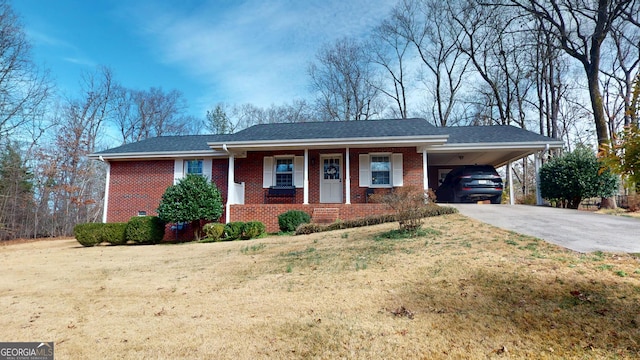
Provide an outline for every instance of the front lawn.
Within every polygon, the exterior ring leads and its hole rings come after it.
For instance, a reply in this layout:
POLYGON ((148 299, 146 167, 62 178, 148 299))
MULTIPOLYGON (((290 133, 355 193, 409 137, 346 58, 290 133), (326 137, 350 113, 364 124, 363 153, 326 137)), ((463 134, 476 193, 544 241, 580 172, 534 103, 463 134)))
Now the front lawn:
POLYGON ((85 249, 74 240, 38 241, 0 247, 0 262, 3 272, 0 282, 0 339, 4 341, 55 341, 55 358, 222 358, 245 359, 276 358, 347 358, 351 359, 396 358, 552 358, 575 359, 593 358, 630 359, 640 357, 640 263, 635 255, 599 253, 582 254, 559 248, 537 239, 501 230, 455 214, 425 219, 424 230, 415 237, 403 237, 393 231, 398 223, 296 236, 278 236, 239 242, 199 243, 145 246, 99 246, 85 249))

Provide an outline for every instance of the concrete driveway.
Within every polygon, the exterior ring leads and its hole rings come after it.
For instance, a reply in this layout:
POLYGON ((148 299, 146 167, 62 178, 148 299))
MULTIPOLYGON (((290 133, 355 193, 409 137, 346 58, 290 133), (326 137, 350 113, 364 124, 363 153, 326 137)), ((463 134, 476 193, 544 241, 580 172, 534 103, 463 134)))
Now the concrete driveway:
POLYGON ((492 225, 519 233, 536 237, 561 246, 580 252, 604 251, 610 252, 640 253, 640 219, 618 216, 598 214, 582 211, 539 206, 517 205, 461 204, 445 204, 456 208, 464 215, 492 225))

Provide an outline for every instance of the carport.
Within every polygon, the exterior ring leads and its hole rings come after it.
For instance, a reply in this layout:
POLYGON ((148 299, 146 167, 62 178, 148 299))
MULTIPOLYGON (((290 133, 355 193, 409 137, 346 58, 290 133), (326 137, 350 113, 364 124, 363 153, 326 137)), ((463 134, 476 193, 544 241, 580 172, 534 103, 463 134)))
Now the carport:
MULTIPOLYGON (((538 172, 542 163, 542 159, 548 155, 549 150, 562 149, 563 141, 554 140, 547 137, 510 126, 467 126, 465 127, 455 127, 441 128, 449 137, 445 144, 430 146, 427 151, 427 159, 429 171, 428 176, 431 188, 436 189, 440 182, 452 168, 462 165, 485 164, 492 165, 497 168, 506 166, 507 180, 510 192, 509 196, 511 205, 515 203, 513 188, 512 163, 532 155, 534 156, 535 172, 536 180, 538 176, 538 172)), ((537 201, 538 205, 543 204, 538 185, 536 187, 537 201)))

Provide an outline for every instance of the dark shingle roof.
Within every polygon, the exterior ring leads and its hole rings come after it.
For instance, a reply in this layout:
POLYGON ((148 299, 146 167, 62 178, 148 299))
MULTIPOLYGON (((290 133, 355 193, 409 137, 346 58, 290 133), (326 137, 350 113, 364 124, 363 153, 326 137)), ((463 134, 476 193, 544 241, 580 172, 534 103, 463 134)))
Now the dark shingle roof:
POLYGON ((169 152, 209 151, 208 142, 227 141, 231 135, 185 135, 183 136, 162 136, 143 140, 138 142, 127 144, 114 148, 94 153, 96 155, 109 154, 144 153, 169 152))
POLYGON ((234 134, 226 135, 204 135, 164 136, 143 140, 139 142, 124 145, 92 154, 93 157, 112 155, 120 157, 126 154, 137 154, 141 155, 195 152, 208 152, 212 150, 207 143, 249 142, 274 141, 285 142, 294 140, 343 139, 369 138, 373 139, 387 137, 407 137, 434 136, 443 138, 448 135, 445 145, 450 144, 552 142, 556 140, 523 129, 510 126, 487 126, 435 127, 424 119, 395 119, 341 122, 317 122, 270 124, 256 125, 234 134))
POLYGON ((319 139, 366 138, 432 135, 441 135, 438 129, 424 119, 413 118, 400 120, 396 119, 339 122, 319 122, 297 123, 268 124, 256 125, 236 133, 230 141, 253 141, 319 139))
POLYGON ((506 143, 529 142, 542 142, 559 141, 554 139, 523 129, 512 126, 504 125, 498 125, 494 126, 469 126, 451 127, 437 128, 444 134, 450 135, 446 144, 475 143, 506 143))

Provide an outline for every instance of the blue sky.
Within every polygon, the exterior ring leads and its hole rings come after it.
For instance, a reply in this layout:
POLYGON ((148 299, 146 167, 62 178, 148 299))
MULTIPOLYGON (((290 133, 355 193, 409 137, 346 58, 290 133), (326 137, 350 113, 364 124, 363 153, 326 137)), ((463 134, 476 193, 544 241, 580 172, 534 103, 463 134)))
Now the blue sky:
POLYGON ((259 106, 284 103, 296 98, 308 97, 308 78, 306 70, 321 45, 344 36, 361 37, 386 16, 395 2, 390 0, 240 0, 200 1, 192 0, 170 1, 136 0, 16 0, 11 4, 22 21, 33 50, 34 61, 48 68, 63 95, 75 97, 83 71, 93 71, 97 65, 106 65, 113 70, 117 81, 129 88, 138 89, 161 87, 166 91, 177 89, 184 93, 190 107, 190 113, 201 117, 218 102, 237 103, 252 103, 259 106))

